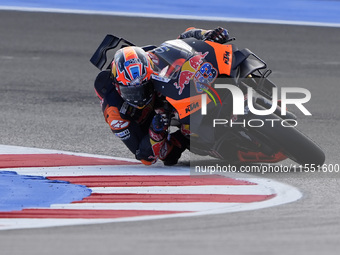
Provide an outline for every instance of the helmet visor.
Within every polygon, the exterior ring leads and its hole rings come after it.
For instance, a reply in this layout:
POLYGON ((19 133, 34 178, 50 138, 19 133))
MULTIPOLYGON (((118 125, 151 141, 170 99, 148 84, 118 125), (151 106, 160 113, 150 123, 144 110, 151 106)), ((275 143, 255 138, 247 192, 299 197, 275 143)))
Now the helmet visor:
POLYGON ((151 101, 153 94, 153 87, 151 82, 147 82, 145 83, 137 86, 133 86, 119 85, 120 93, 121 97, 131 105, 140 108, 145 106, 151 101))

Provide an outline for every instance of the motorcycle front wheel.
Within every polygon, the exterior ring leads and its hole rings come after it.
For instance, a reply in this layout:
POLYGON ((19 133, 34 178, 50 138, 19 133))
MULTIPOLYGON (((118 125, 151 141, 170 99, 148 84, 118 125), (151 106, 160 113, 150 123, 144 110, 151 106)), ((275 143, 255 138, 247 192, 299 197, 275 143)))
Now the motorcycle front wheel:
POLYGON ((290 125, 281 118, 274 114, 263 116, 255 115, 249 116, 248 123, 250 119, 255 119, 263 125, 248 127, 249 132, 256 136, 262 137, 266 138, 263 140, 269 141, 270 145, 268 146, 273 146, 277 148, 292 160, 305 167, 317 166, 321 166, 325 161, 325 155, 322 149, 313 141, 296 128, 290 125))

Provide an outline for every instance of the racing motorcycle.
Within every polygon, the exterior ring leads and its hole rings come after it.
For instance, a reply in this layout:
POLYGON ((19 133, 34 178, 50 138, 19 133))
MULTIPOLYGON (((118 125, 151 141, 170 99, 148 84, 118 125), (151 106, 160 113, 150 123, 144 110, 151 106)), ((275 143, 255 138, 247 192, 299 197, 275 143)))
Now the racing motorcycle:
MULTIPOLYGON (((165 97, 164 106, 173 127, 181 129, 187 135, 190 152, 201 155, 208 155, 235 163, 246 162, 264 162, 273 163, 289 158, 302 166, 321 165, 325 162, 325 155, 321 148, 296 128, 297 119, 294 114, 281 107, 276 92, 278 87, 267 78, 271 72, 264 61, 248 49, 238 49, 236 45, 229 42, 223 44, 191 38, 166 41, 159 46, 149 45, 143 47, 159 70, 158 74, 152 76, 155 91, 165 97), (236 107, 241 108, 235 112, 236 107)), ((136 45, 127 40, 113 35, 107 35, 89 60, 101 71, 106 64, 110 50, 136 45)))

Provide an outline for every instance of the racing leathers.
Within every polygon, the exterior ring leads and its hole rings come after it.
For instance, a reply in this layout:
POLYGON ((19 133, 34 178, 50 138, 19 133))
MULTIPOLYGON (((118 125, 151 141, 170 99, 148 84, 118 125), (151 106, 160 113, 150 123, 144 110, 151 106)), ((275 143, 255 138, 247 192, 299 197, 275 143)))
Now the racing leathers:
POLYGON ((155 93, 151 102, 142 109, 136 108, 130 105, 122 99, 116 90, 112 80, 110 70, 105 70, 98 75, 95 81, 95 90, 101 102, 103 112, 105 120, 109 125, 112 131, 128 148, 135 156, 139 160, 144 164, 149 165, 156 162, 159 159, 163 160, 166 165, 171 165, 176 164, 181 154, 187 147, 181 140, 185 139, 179 130, 168 137, 167 128, 165 124, 161 131, 153 119, 161 113, 156 114, 155 109, 162 110, 163 99, 155 93))
MULTIPOLYGON (((188 127, 183 127, 174 133, 168 134, 168 121, 166 117, 166 112, 164 112, 164 98, 155 93, 152 100, 143 108, 139 109, 132 106, 122 99, 122 98, 116 90, 114 82, 111 76, 111 71, 108 69, 99 73, 95 81, 95 91, 100 100, 105 120, 109 125, 112 131, 128 148, 135 156, 139 160, 146 165, 150 165, 160 159, 167 165, 172 165, 177 163, 183 151, 189 147, 188 139, 183 135, 188 133, 188 127)), ((225 29, 219 28, 212 30, 205 30, 193 28, 189 28, 179 36, 179 39, 194 37, 200 40, 207 39, 223 42, 228 38, 228 34, 225 29)))

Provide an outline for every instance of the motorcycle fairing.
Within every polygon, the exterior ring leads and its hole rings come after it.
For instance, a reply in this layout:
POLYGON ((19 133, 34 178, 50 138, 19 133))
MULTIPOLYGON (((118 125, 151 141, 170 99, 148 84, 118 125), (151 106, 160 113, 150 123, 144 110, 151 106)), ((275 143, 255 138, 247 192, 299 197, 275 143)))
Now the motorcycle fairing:
POLYGON ((251 51, 250 50, 246 48, 241 50, 236 49, 236 46, 233 53, 234 59, 233 65, 232 63, 231 77, 235 77, 246 78, 248 75, 253 73, 258 70, 267 68, 267 67, 266 63, 251 51))
POLYGON ((214 50, 217 63, 219 74, 222 75, 224 74, 230 76, 233 59, 233 46, 230 44, 225 45, 214 42, 208 41, 204 41, 208 44, 213 47, 214 50))
MULTIPOLYGON (((128 41, 123 38, 120 38, 113 35, 107 34, 93 55, 90 60, 90 62, 94 65, 101 71, 107 61, 107 52, 112 49, 116 48, 120 43, 125 43, 130 46, 135 46, 134 44, 128 41)), ((125 45, 120 46, 123 47, 127 45, 125 45)))
POLYGON ((207 104, 211 103, 210 95, 215 93, 209 93, 209 89, 213 84, 217 76, 230 74, 232 63, 232 45, 224 45, 212 42, 208 43, 192 38, 181 40, 174 40, 165 42, 159 47, 149 52, 155 57, 158 65, 162 70, 159 69, 160 77, 153 77, 154 89, 164 95, 177 111, 182 122, 188 124, 190 120, 189 116, 202 108, 201 103, 201 95, 204 91, 208 91, 209 96, 207 99, 207 104), (218 54, 219 58, 215 58, 218 54))
MULTIPOLYGON (((166 99, 177 111, 180 119, 183 119, 192 114, 196 112, 202 108, 202 99, 201 95, 197 95, 179 100, 175 100, 171 98, 167 97, 166 98, 166 99)), ((212 101, 208 97, 207 100, 207 104, 208 104, 212 101)))

